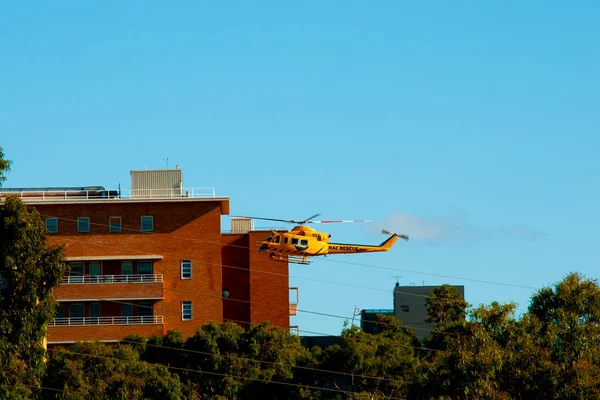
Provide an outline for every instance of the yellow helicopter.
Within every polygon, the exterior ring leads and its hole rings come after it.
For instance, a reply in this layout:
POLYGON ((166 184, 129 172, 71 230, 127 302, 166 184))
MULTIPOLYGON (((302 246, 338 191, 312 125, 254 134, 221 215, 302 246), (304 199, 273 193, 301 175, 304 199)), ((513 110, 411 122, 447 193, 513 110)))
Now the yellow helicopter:
POLYGON ((310 224, 318 224, 358 222, 372 222, 367 220, 311 220, 321 214, 316 214, 302 221, 255 217, 240 217, 253 219, 291 223, 297 224, 294 228, 286 232, 273 231, 264 241, 259 242, 259 252, 267 254, 272 260, 300 264, 310 264, 309 257, 324 256, 331 254, 346 254, 388 251, 399 238, 407 240, 409 236, 382 230, 382 233, 391 236, 379 245, 370 245, 339 243, 330 243, 331 234, 317 231, 305 225, 310 224))

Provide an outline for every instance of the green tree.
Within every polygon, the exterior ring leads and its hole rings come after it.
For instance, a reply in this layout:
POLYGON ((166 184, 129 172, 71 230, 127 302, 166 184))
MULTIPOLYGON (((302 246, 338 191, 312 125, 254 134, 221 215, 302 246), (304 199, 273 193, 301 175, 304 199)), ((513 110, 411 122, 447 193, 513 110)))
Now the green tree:
POLYGON ((47 335, 47 325, 54 315, 56 304, 52 290, 59 284, 65 269, 65 264, 62 248, 55 246, 48 246, 45 227, 37 211, 28 209, 21 200, 15 197, 8 197, 0 206, 0 398, 20 398, 28 393, 30 388, 38 386, 43 375, 45 351, 43 343, 47 335))
MULTIPOLYGON (((319 368, 327 370, 344 372, 346 375, 327 373, 314 374, 313 385, 331 388, 335 388, 359 393, 356 398, 403 398, 408 391, 419 362, 414 345, 418 343, 413 329, 404 325, 396 316, 378 315, 376 321, 378 325, 378 334, 372 334, 366 333, 353 326, 346 329, 342 332, 340 342, 323 350, 320 361, 319 368)), ((321 398, 346 398, 338 394, 323 392, 321 398)))
POLYGON ((111 346, 96 342, 78 342, 70 350, 62 349, 52 350, 44 386, 61 389, 61 393, 47 391, 43 392, 45 398, 68 399, 128 400, 147 399, 159 399, 178 400, 192 397, 186 394, 178 376, 170 373, 166 367, 161 365, 154 365, 140 360, 138 351, 127 345, 118 344, 111 346))
POLYGON ((288 330, 275 327, 269 323, 254 325, 247 329, 230 322, 225 323, 212 323, 201 327, 194 336, 187 339, 182 351, 172 349, 181 348, 181 342, 175 332, 168 334, 158 343, 157 338, 151 338, 147 343, 144 359, 167 363, 171 366, 188 370, 180 372, 182 381, 201 398, 218 399, 258 398, 281 399, 306 398, 302 389, 294 386, 270 383, 272 382, 296 383, 298 371, 292 367, 309 365, 311 361, 310 352, 301 345, 298 337, 290 334, 288 330))
POLYGON ((6 159, 3 150, 1 146, 0 149, 0 188, 2 185, 2 183, 6 181, 6 174, 10 171, 10 167, 12 163, 10 160, 6 159))
POLYGON ((521 331, 511 346, 514 350, 508 374, 511 378, 510 387, 516 398, 539 399, 582 399, 597 398, 600 391, 600 316, 600 288, 596 280, 586 279, 581 274, 571 273, 552 288, 544 288, 537 292, 532 298, 528 312, 521 320, 521 331))
POLYGON ((438 321, 425 343, 435 343, 434 350, 423 363, 415 381, 414 391, 412 397, 420 399, 507 399, 511 398, 503 384, 503 370, 508 351, 506 346, 514 338, 516 322, 514 318, 515 304, 501 305, 493 302, 490 307, 482 306, 470 312, 470 321, 462 320, 446 322, 438 321))
POLYGON ((434 289, 431 294, 427 297, 426 302, 427 317, 424 321, 439 324, 447 322, 458 321, 464 320, 466 315, 467 303, 455 287, 447 284, 444 284, 434 289))

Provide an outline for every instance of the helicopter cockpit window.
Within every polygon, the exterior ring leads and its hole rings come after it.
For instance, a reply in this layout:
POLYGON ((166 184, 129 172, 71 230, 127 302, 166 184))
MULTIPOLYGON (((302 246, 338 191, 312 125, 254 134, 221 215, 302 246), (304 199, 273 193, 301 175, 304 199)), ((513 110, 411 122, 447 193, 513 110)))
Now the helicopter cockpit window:
POLYGON ((286 237, 284 237, 284 244, 287 244, 288 242, 288 238, 286 237))
POLYGON ((273 236, 273 234, 271 234, 267 237, 266 241, 269 242, 272 240, 273 236))
POLYGON ((298 244, 298 239, 296 238, 292 238, 291 240, 291 244, 295 245, 298 244))
POLYGON ((280 236, 275 236, 275 240, 274 238, 275 243, 280 243, 280 236))
POLYGON ((300 241, 301 245, 308 245, 308 240, 302 240, 300 241))

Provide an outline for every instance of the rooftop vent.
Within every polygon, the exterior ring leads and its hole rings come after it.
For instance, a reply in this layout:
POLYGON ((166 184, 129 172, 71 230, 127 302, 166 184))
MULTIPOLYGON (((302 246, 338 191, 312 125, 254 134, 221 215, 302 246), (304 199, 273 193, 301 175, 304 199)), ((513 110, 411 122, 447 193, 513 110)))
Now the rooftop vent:
POLYGON ((253 228, 253 221, 251 218, 239 217, 231 217, 231 232, 235 234, 244 234, 250 232, 253 228))
POLYGON ((183 193, 182 174, 182 169, 175 169, 149 170, 130 170, 132 186, 131 198, 172 197, 182 197, 183 193))

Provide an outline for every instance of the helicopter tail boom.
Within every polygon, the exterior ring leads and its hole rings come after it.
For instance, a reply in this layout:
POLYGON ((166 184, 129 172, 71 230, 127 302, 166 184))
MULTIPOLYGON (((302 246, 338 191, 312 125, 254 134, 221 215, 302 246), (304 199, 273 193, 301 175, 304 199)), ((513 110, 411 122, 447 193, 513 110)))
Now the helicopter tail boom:
POLYGON ((382 233, 387 234, 391 236, 379 245, 363 245, 357 244, 335 243, 329 243, 328 250, 327 254, 341 254, 354 253, 375 252, 379 252, 388 251, 399 238, 403 239, 408 240, 408 236, 394 233, 386 230, 382 230, 382 233))

